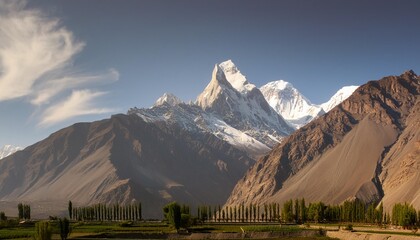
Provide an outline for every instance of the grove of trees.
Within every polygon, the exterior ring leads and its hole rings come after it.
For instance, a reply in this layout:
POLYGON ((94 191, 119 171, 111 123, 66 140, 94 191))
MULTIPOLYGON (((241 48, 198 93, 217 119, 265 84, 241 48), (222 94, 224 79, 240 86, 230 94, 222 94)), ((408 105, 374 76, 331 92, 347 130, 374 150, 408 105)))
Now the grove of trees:
POLYGON ((131 204, 126 205, 114 204, 110 205, 104 204, 96 204, 91 206, 83 207, 73 207, 70 200, 69 205, 69 216, 71 220, 94 221, 137 221, 142 219, 142 206, 140 202, 136 202, 131 204))
POLYGON ((19 219, 23 219, 27 220, 31 218, 31 209, 30 205, 19 203, 18 206, 18 217, 19 219))
POLYGON ((306 204, 304 198, 300 199, 291 199, 285 202, 281 205, 278 203, 267 203, 260 205, 255 204, 228 206, 221 207, 220 205, 214 207, 206 205, 199 206, 197 209, 197 217, 200 222, 273 222, 296 223, 300 224, 307 222, 354 222, 376 224, 391 224, 407 227, 420 224, 420 211, 416 212, 415 208, 407 203, 403 204, 397 204, 392 209, 385 210, 382 204, 373 203, 367 204, 358 199, 347 201, 339 205, 328 205, 322 202, 317 202, 306 204))
POLYGON ((163 209, 164 219, 177 230, 179 230, 182 226, 182 228, 186 228, 192 225, 192 219, 190 214, 190 210, 189 206, 185 205, 182 205, 182 206, 175 202, 172 202, 163 207, 163 209))

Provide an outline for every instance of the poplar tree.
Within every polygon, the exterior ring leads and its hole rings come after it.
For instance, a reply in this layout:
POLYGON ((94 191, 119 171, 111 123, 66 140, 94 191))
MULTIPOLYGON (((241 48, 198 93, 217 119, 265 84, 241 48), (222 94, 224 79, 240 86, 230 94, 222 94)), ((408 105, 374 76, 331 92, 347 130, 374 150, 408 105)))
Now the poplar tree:
POLYGON ((72 202, 70 201, 69 200, 68 207, 69 218, 72 219, 73 215, 73 211, 72 202))

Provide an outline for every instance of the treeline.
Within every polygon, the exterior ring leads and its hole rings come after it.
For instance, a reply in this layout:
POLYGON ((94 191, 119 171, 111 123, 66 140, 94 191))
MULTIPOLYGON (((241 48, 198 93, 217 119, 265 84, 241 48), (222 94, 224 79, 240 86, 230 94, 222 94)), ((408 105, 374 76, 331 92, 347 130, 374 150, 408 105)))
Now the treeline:
POLYGON ((384 210, 382 203, 378 205, 377 203, 366 204, 358 199, 347 201, 340 205, 330 205, 320 202, 306 204, 304 198, 287 201, 281 205, 278 203, 268 203, 261 205, 253 204, 221 207, 217 206, 202 205, 197 208, 197 219, 203 222, 272 222, 295 223, 300 224, 308 222, 353 222, 377 224, 393 224, 403 226, 412 226, 420 224, 420 211, 416 212, 413 206, 407 204, 396 204, 391 211, 392 215, 384 210))
POLYGON ((70 200, 68 209, 69 213, 70 220, 89 221, 138 221, 142 219, 142 206, 140 202, 138 202, 126 205, 114 204, 110 205, 104 204, 96 204, 91 206, 83 207, 75 207, 74 208, 70 200))
MULTIPOLYGON (((31 209, 30 205, 26 204, 19 203, 17 207, 18 209, 18 217, 19 221, 20 219, 29 220, 31 217, 31 209)), ((6 221, 7 219, 7 218, 4 212, 2 210, 0 213, 0 221, 6 221)))

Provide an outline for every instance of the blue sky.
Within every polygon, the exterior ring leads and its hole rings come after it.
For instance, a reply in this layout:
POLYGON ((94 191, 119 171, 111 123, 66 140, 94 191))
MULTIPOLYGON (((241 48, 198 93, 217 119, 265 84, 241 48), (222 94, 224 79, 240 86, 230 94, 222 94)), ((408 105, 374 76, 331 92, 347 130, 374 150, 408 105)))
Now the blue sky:
POLYGON ((231 58, 248 80, 258 86, 274 80, 282 79, 290 82, 315 104, 325 102, 341 87, 347 85, 357 85, 388 75, 397 75, 408 69, 420 72, 420 13, 420 1, 414 0, 385 1, 297 0, 284 1, 206 0, 145 1, 137 0, 70 0, 0 0, 0 146, 7 144, 27 146, 46 137, 55 131, 76 122, 99 120, 116 113, 125 113, 129 107, 149 107, 163 92, 171 92, 186 101, 195 99, 209 82, 214 64, 231 58))

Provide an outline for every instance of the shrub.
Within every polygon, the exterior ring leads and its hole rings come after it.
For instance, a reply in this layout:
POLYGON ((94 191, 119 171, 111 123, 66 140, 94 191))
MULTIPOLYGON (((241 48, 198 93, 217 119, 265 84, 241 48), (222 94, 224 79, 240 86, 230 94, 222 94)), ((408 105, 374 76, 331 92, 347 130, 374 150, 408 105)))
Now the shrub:
POLYGON ((318 232, 319 235, 322 236, 326 236, 326 230, 321 228, 322 227, 319 227, 318 232))
POLYGON ((348 224, 345 228, 346 229, 344 230, 353 231, 353 225, 352 224, 348 224))
POLYGON ((44 221, 42 221, 35 224, 35 233, 33 237, 34 240, 51 240, 52 233, 51 228, 49 223, 44 221))
POLYGON ((133 222, 126 221, 119 224, 121 227, 131 227, 133 224, 133 222))

